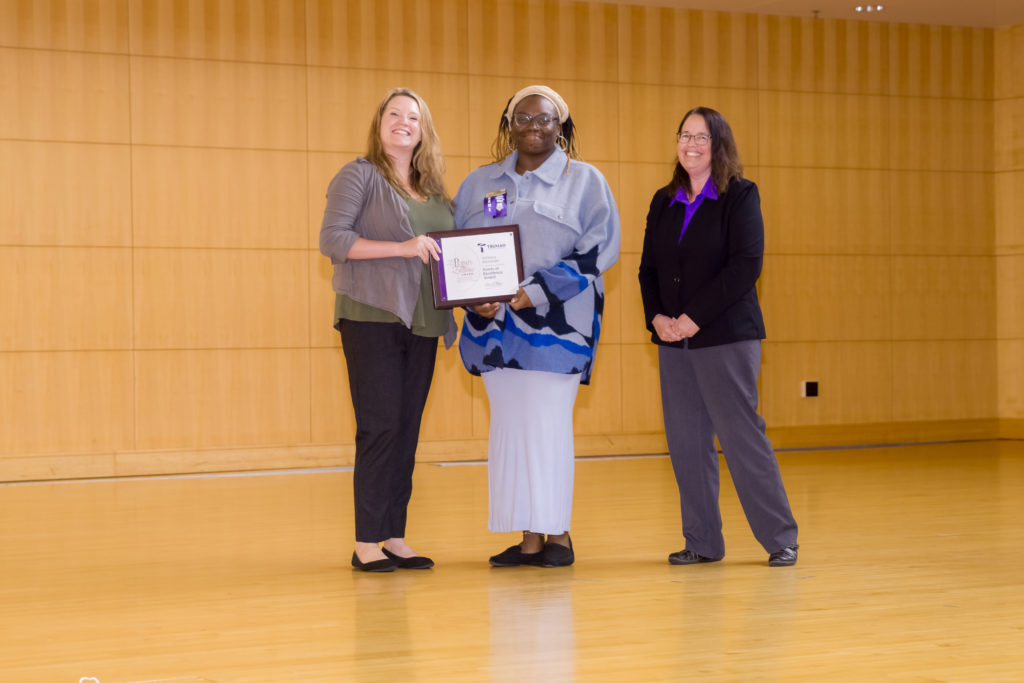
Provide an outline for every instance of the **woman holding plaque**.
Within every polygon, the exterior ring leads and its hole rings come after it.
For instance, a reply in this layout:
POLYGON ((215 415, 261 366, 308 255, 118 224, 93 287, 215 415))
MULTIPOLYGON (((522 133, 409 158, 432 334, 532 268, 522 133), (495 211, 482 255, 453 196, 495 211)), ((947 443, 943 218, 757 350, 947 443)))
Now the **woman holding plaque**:
POLYGON ((501 116, 493 151, 495 162, 471 172, 457 192, 455 222, 458 229, 519 224, 525 278, 510 301, 476 304, 467 311, 459 347, 464 364, 471 373, 482 376, 490 404, 489 463, 489 529, 495 532, 522 532, 521 542, 490 558, 491 566, 566 566, 575 562, 570 531, 574 470, 573 407, 579 385, 590 383, 604 303, 603 272, 614 264, 619 254, 619 216, 610 188, 598 169, 579 160, 574 124, 564 99, 547 86, 529 86, 513 95, 501 116))
POLYGON ((354 486, 356 541, 351 563, 357 569, 376 572, 431 568, 433 561, 414 552, 404 537, 421 418, 432 379, 439 335, 450 347, 458 333, 451 312, 434 310, 427 262, 439 256, 438 244, 427 233, 454 228, 451 202, 443 183, 444 165, 439 141, 426 103, 410 89, 395 89, 386 94, 371 122, 367 155, 345 165, 330 183, 320 237, 320 249, 333 263, 332 285, 336 293, 335 324, 341 335, 356 423, 354 486))
POLYGON ((766 552, 771 566, 792 566, 797 560, 797 526, 790 508, 774 452, 757 409, 757 380, 765 328, 755 286, 763 263, 764 231, 758 187, 742 176, 742 167, 730 126, 718 111, 700 106, 685 113, 677 129, 677 161, 670 183, 656 192, 650 204, 638 276, 648 328, 658 351, 663 416, 670 455, 680 494, 685 548, 668 556, 673 566, 720 561, 725 553, 719 504, 719 459, 714 441, 718 438, 749 525, 766 552))

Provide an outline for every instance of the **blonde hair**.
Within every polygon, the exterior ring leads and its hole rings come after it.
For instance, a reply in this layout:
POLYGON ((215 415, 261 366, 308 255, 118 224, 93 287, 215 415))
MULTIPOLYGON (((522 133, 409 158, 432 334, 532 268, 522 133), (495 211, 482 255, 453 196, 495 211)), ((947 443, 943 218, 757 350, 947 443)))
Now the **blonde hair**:
POLYGON ((427 104, 418 94, 407 88, 396 88, 389 91, 379 105, 371 124, 368 139, 368 151, 366 157, 397 192, 404 197, 408 197, 409 193, 399 180, 391 159, 385 152, 381 139, 381 122, 388 104, 396 97, 401 96, 407 97, 415 101, 419 109, 419 119, 421 139, 414 149, 410 165, 409 184, 413 191, 425 197, 436 196, 440 197, 450 206, 452 201, 444 186, 444 178, 445 166, 441 150, 441 143, 433 124, 432 118, 427 104))

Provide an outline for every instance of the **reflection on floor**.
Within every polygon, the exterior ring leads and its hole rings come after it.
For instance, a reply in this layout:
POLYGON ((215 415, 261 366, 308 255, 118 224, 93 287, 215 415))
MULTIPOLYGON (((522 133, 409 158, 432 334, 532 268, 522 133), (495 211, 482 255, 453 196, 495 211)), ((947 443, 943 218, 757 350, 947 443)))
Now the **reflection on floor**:
POLYGON ((767 555, 752 539, 727 476, 723 475, 722 505, 728 554, 722 563, 672 568, 665 557, 682 546, 677 496, 667 457, 608 459, 578 462, 573 531, 577 565, 562 569, 490 569, 486 559, 516 539, 486 532, 486 467, 418 466, 408 538, 413 547, 437 561, 435 570, 376 575, 353 572, 348 563, 352 548, 351 471, 311 472, 251 476, 0 485, 0 667, 5 681, 51 683, 93 677, 101 683, 152 681, 513 681, 678 680, 702 675, 713 680, 1011 680, 1024 670, 1024 442, 1000 441, 779 454, 783 474, 800 528, 800 561, 794 568, 768 568, 767 555))

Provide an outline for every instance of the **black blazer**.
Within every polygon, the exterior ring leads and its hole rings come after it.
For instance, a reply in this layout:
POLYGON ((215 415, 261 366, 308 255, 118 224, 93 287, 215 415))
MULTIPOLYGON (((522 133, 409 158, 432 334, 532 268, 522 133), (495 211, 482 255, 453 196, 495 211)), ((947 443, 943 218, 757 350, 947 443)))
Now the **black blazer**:
POLYGON ((678 202, 669 206, 674 195, 667 186, 657 191, 650 204, 639 271, 639 280, 647 326, 656 344, 683 348, 685 342, 665 343, 654 332, 652 320, 658 314, 676 317, 685 313, 701 328, 689 341, 689 348, 708 347, 741 341, 765 338, 765 329, 755 287, 763 264, 764 230, 757 184, 745 179, 731 181, 728 189, 715 200, 704 198, 681 240, 679 236, 685 214, 685 205, 678 202))

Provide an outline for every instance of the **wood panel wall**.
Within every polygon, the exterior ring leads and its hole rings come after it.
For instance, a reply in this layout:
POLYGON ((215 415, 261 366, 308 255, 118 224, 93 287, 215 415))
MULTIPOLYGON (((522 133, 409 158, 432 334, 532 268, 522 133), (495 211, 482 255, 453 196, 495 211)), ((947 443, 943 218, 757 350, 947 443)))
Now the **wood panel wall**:
MULTIPOLYGON (((329 263, 316 250, 326 184, 341 165, 363 152, 371 112, 387 88, 408 85, 426 97, 443 141, 452 192, 469 169, 486 162, 499 114, 510 93, 531 82, 546 82, 564 94, 580 127, 584 156, 604 171, 619 201, 623 230, 621 261, 608 277, 607 318, 592 388, 581 390, 575 419, 582 454, 663 452, 655 350, 644 329, 636 276, 647 202, 672 171, 675 128, 684 110, 699 103, 722 110, 735 130, 748 175, 762 186, 768 253, 760 287, 770 336, 763 349, 762 408, 778 446, 994 436, 1024 419, 1024 232, 1020 218, 1024 193, 1024 29, 989 30, 787 18, 549 0, 11 0, 0 4, 0 349, 0 480, 348 464, 355 431, 340 345, 333 329, 329 263), (820 381, 820 398, 800 398, 800 380, 820 381)), ((487 406, 481 382, 464 372, 455 351, 440 353, 419 456, 433 460, 477 458, 486 454, 487 406)))
POLYGON ((996 136, 995 166, 996 222, 995 252, 998 301, 996 329, 998 368, 998 405, 1001 433, 1004 438, 1024 439, 1024 26, 998 30, 995 35, 996 75, 994 101, 994 121, 996 136))

